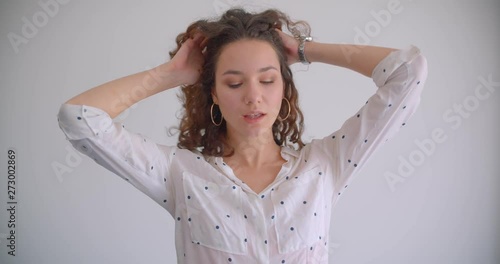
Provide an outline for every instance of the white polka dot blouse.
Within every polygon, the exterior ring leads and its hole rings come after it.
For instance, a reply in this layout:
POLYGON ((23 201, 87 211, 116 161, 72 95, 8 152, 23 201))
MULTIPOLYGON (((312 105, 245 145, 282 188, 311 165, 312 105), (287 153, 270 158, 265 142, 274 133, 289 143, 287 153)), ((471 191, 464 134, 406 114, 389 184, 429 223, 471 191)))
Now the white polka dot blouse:
POLYGON ((374 68, 372 78, 378 89, 358 111, 344 122, 340 129, 321 139, 314 139, 299 151, 283 146, 280 154, 286 161, 274 182, 260 193, 256 193, 234 175, 232 169, 219 157, 208 157, 174 146, 161 145, 140 134, 129 131, 121 124, 114 122, 105 111, 91 106, 62 104, 58 113, 59 126, 74 147, 145 194, 169 212, 175 220, 177 263, 328 263, 328 244, 331 210, 347 188, 353 177, 379 147, 405 125, 418 106, 422 89, 427 76, 427 61, 416 46, 410 46, 405 49, 393 51, 374 68))

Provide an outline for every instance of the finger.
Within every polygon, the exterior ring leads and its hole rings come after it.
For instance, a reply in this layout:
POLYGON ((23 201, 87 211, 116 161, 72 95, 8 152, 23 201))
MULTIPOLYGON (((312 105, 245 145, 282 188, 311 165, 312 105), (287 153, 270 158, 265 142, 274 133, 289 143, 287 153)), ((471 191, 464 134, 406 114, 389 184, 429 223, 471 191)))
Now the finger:
POLYGON ((208 38, 204 37, 200 44, 200 48, 203 49, 205 48, 208 42, 208 38))
POLYGON ((193 34, 193 38, 195 39, 204 38, 204 34, 202 32, 198 31, 197 31, 193 34))
POLYGON ((203 44, 204 39, 205 39, 203 35, 199 33, 197 33, 194 37, 193 42, 194 40, 194 45, 197 47, 201 47, 202 42, 203 44))
POLYGON ((277 32, 280 37, 282 37, 287 34, 285 33, 280 29, 275 28, 274 30, 277 32))

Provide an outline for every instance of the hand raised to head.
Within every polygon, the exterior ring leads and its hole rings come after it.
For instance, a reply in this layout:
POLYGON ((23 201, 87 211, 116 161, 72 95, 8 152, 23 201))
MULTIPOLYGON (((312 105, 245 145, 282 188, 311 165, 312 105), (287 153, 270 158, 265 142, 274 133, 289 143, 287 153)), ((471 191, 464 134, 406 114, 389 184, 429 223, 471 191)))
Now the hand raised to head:
POLYGON ((299 62, 298 49, 299 43, 297 39, 292 36, 285 33, 278 29, 275 29, 278 33, 281 38, 284 45, 287 57, 287 61, 289 65, 293 64, 294 63, 299 62))
POLYGON ((186 39, 181 45, 181 46, 171 61, 172 66, 176 73, 177 73, 181 83, 189 85, 195 83, 198 79, 200 75, 204 61, 204 56, 203 51, 206 45, 206 38, 199 33, 197 33, 192 37, 186 39))

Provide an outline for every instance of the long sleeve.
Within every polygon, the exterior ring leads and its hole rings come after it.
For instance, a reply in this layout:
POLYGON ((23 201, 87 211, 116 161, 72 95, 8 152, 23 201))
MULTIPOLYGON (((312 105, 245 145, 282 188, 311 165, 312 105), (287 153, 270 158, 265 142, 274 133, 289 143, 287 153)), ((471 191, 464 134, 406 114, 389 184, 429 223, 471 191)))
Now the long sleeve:
POLYGON ((406 123, 416 110, 420 101, 420 97, 427 75, 427 63, 425 58, 417 47, 411 46, 406 49, 394 51, 384 58, 373 70, 372 79, 378 88, 375 94, 370 97, 364 106, 351 117, 344 122, 340 129, 322 139, 311 141, 311 153, 317 151, 332 165, 334 177, 333 182, 335 195, 339 195, 369 158, 383 143, 394 136, 406 123))
POLYGON ((174 148, 157 144, 143 135, 130 132, 122 125, 113 121, 105 111, 94 107, 83 105, 62 104, 58 113, 59 126, 73 147, 99 164, 127 181, 166 209, 172 214, 174 207, 171 179, 169 173, 169 163, 168 154, 174 148))

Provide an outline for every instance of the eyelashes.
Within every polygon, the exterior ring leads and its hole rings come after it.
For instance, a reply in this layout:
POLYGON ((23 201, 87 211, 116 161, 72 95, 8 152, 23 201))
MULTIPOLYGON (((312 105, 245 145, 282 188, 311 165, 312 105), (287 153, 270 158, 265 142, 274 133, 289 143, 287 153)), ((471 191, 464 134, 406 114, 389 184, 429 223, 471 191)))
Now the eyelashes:
MULTIPOLYGON (((227 84, 228 87, 233 88, 237 88, 242 87, 240 86, 244 83, 230 83, 232 84, 227 84)), ((267 80, 265 81, 261 81, 260 83, 264 85, 270 85, 274 83, 274 80, 267 80)))

